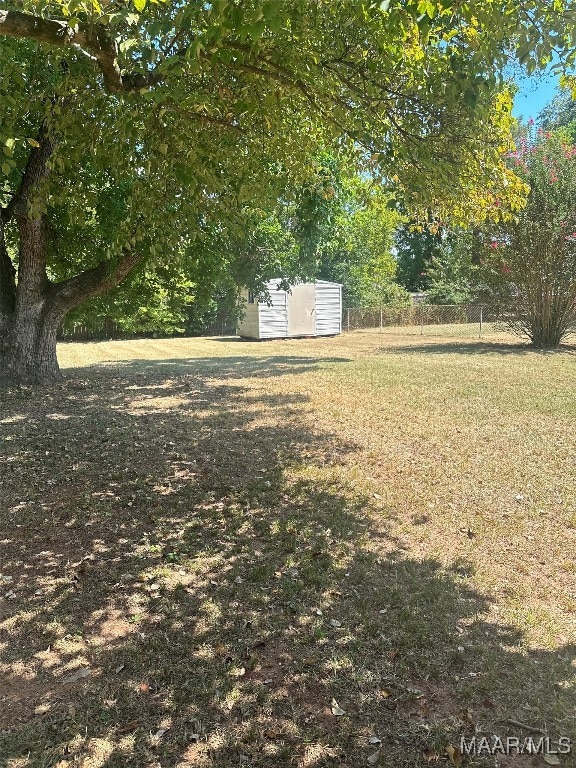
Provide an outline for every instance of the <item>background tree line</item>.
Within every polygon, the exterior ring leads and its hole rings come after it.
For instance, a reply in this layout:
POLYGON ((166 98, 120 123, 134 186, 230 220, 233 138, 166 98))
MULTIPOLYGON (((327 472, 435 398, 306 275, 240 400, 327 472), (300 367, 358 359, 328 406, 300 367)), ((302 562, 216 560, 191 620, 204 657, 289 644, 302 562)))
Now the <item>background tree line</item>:
POLYGON ((427 302, 436 304, 489 303, 501 309, 511 328, 529 336, 537 345, 557 345, 573 326, 572 276, 576 271, 573 251, 576 244, 571 212, 576 190, 574 171, 576 108, 568 90, 562 91, 538 118, 515 126, 515 148, 507 153, 506 164, 527 183, 529 191, 525 208, 510 220, 449 228, 431 215, 426 223, 411 220, 392 195, 367 174, 362 175, 333 156, 323 154, 315 161, 313 177, 266 208, 244 205, 240 217, 229 224, 200 222, 195 239, 184 246, 175 266, 152 263, 134 271, 123 288, 93 301, 71 315, 69 321, 97 329, 110 317, 126 332, 200 333, 218 317, 232 324, 240 311, 239 286, 249 286, 264 297, 263 286, 267 280, 281 276, 288 284, 303 280, 325 279, 343 283, 346 307, 408 306, 411 292, 425 292, 427 302))

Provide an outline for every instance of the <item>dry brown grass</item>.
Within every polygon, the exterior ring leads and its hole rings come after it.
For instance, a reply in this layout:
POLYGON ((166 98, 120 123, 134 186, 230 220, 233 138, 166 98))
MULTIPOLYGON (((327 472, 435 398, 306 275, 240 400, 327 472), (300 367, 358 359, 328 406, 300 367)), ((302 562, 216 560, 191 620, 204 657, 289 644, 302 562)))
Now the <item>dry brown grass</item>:
MULTIPOLYGON (((23 388, 0 394, 0 764, 8 766, 107 768, 134 767, 386 766, 393 768, 447 764, 445 748, 465 734, 529 735, 506 718, 540 729, 553 738, 574 733, 574 653, 576 646, 575 352, 535 353, 500 335, 480 341, 465 333, 452 338, 361 331, 332 339, 254 343, 231 340, 185 339, 62 345, 59 356, 69 378, 51 392, 23 388), (81 667, 91 675, 65 683, 81 667), (345 714, 332 714, 333 697, 345 714)), ((476 766, 544 766, 543 757, 468 759, 476 766)), ((561 756, 563 766, 575 765, 573 756, 561 756)))

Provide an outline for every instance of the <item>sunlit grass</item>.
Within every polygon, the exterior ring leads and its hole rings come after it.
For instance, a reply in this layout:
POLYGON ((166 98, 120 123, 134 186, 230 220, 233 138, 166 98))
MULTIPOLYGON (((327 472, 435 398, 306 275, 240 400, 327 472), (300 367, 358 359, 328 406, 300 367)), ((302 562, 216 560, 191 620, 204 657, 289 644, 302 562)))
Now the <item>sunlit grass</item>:
MULTIPOLYGON (((370 736, 383 740, 376 764, 396 768, 446 764, 445 747, 470 731, 506 733, 508 717, 558 736, 573 732, 574 650, 576 639, 576 523, 574 350, 542 355, 497 332, 480 341, 465 327, 457 338, 426 327, 421 338, 413 329, 358 332, 331 339, 254 342, 190 339, 60 345, 60 360, 69 379, 54 391, 15 390, 0 405, 1 576, 0 625, 0 753, 11 765, 52 768, 59 763, 97 768, 279 766, 365 765, 374 751, 370 736), (69 685, 61 681, 82 666, 92 675, 69 685), (332 698, 346 714, 331 713, 332 698)), ((478 759, 473 765, 493 766, 494 760, 478 759)))

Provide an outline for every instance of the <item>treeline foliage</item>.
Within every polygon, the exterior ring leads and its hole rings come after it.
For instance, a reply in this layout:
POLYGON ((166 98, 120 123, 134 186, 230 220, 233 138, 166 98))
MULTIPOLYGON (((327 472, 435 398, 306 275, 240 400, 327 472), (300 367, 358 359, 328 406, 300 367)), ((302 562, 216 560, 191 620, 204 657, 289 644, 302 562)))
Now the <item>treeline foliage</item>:
POLYGON ((544 110, 536 124, 531 120, 517 127, 515 150, 507 154, 507 164, 526 184, 529 190, 525 207, 514 217, 473 229, 450 231, 440 228, 436 232, 402 229, 397 239, 400 277, 411 287, 426 290, 428 301, 435 303, 459 303, 476 300, 487 301, 498 307, 509 329, 528 339, 538 348, 555 347, 576 331, 576 110, 570 93, 563 92, 544 110))
POLYGON ((332 219, 332 225, 319 244, 317 277, 343 284, 344 305, 350 307, 367 307, 387 305, 397 306, 409 303, 409 295, 396 281, 397 264, 392 254, 394 232, 402 219, 394 207, 390 205, 390 199, 382 190, 369 182, 357 178, 350 181, 347 187, 343 190, 341 203, 332 219))
POLYGON ((125 332, 200 333, 220 316, 232 325, 242 307, 238 302, 238 286, 247 286, 264 297, 264 283, 280 276, 289 284, 306 280, 323 279, 343 283, 345 306, 406 305, 410 297, 396 280, 397 263, 392 253, 394 233, 402 219, 390 204, 390 198, 381 187, 342 168, 333 157, 323 157, 317 164, 315 175, 289 197, 284 196, 271 210, 243 207, 241 220, 222 225, 200 227, 194 240, 178 255, 177 266, 167 271, 161 260, 154 260, 132 274, 120 289, 90 302, 69 318, 68 327, 79 324, 99 330, 107 319, 113 319, 125 332))
POLYGON ((427 302, 435 304, 461 304, 475 301, 485 296, 485 292, 481 272, 479 268, 483 247, 483 241, 479 229, 451 228, 436 226, 430 228, 415 228, 413 224, 400 228, 396 235, 395 241, 397 253, 399 282, 412 292, 425 292, 427 302))
MULTIPOLYGON (((547 159, 562 149, 564 160, 572 158, 573 113, 568 96, 556 99, 542 114, 543 124, 563 126, 552 132, 524 124, 517 128, 517 150, 508 154, 507 163, 532 189, 527 208, 512 222, 473 228, 445 228, 432 221, 428 228, 402 219, 384 189, 325 155, 316 163, 315 175, 292 195, 279 201, 272 212, 245 206, 241 222, 225 227, 199 227, 197 238, 181 253, 177 269, 166 270, 161 261, 133 273, 124 289, 96 302, 72 319, 97 327, 105 317, 113 317, 127 331, 200 332, 219 316, 232 325, 238 312, 238 285, 248 285, 258 292, 270 277, 284 276, 288 283, 319 278, 343 283, 345 306, 396 306, 409 303, 408 291, 425 291, 428 303, 455 304, 481 301, 510 306, 514 297, 530 293, 523 282, 531 272, 549 283, 560 268, 558 259, 545 279, 545 265, 539 262, 542 251, 525 242, 515 270, 497 261, 512 238, 502 232, 525 232, 534 227, 534 217, 540 217, 540 237, 551 242, 558 257, 565 251, 541 225, 550 219, 539 191, 546 178, 555 185, 563 201, 570 200, 570 166, 565 164, 547 176, 531 172, 536 157, 547 159)), ((542 345, 546 331, 529 330, 529 336, 542 345)), ((530 324, 534 327, 539 310, 532 307, 530 324)), ((526 322, 515 327, 529 329, 526 322)))
POLYGON ((553 99, 541 112, 538 117, 537 126, 544 131, 553 131, 562 128, 569 133, 571 140, 576 142, 576 101, 568 89, 562 89, 553 99))

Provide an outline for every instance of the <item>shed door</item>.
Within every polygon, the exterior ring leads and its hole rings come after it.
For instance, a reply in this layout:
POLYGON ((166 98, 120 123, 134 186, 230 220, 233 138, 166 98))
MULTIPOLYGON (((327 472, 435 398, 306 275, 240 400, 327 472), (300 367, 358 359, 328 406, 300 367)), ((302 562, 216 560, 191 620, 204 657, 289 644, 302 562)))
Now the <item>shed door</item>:
POLYGON ((315 334, 315 284, 300 284, 292 287, 292 293, 288 295, 288 336, 311 335, 315 334))

